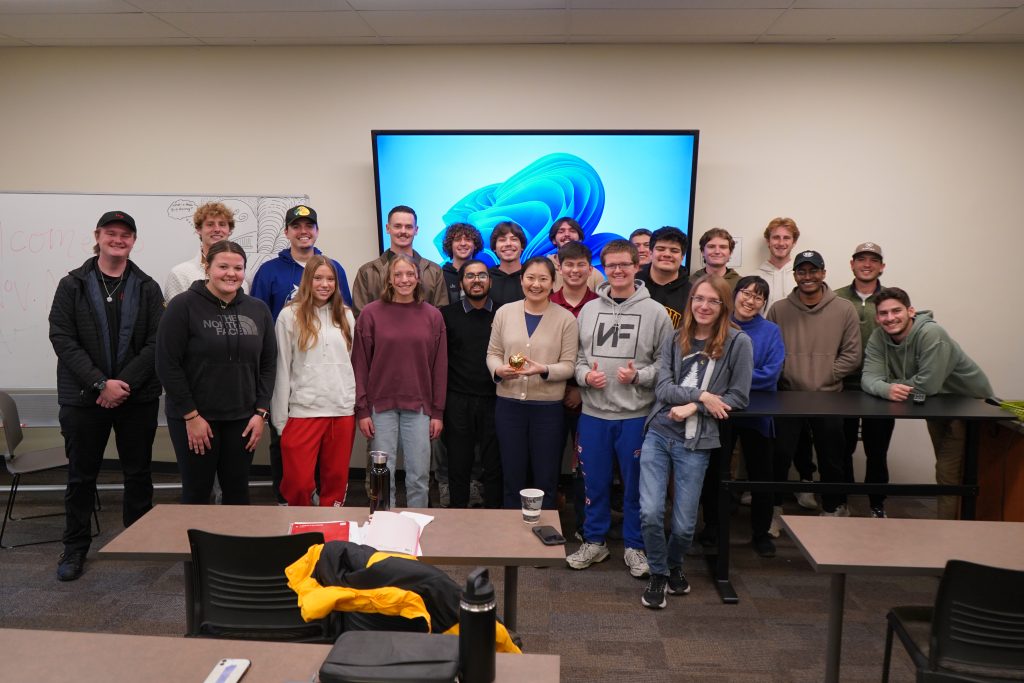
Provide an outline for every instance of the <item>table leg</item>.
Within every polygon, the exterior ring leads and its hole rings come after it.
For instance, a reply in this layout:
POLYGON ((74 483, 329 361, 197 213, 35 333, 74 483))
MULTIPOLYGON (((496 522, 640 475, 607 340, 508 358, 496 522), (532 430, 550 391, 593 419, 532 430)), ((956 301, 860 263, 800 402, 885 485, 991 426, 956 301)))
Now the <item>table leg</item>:
POLYGON ((193 569, 191 560, 187 560, 183 562, 184 576, 184 585, 186 620, 186 636, 190 636, 195 635, 195 620, 194 597, 193 569))
POLYGON ((518 566, 506 566, 504 569, 504 623, 506 627, 511 630, 515 630, 517 621, 518 566))
POLYGON ((846 573, 837 573, 831 575, 829 602, 829 617, 827 641, 825 683, 838 683, 841 653, 842 627, 844 608, 846 573))
MULTIPOLYGON (((963 485, 977 486, 978 478, 978 454, 980 439, 979 423, 974 420, 965 420, 965 447, 963 477, 963 485)), ((961 519, 968 520, 974 520, 976 511, 976 497, 972 495, 966 495, 961 498, 961 519)))
POLYGON ((718 550, 714 565, 711 569, 721 601, 725 604, 739 604, 738 596, 731 582, 729 574, 730 554, 731 514, 732 491, 728 485, 731 475, 728 458, 723 456, 720 477, 718 507, 719 522, 718 545, 718 550))

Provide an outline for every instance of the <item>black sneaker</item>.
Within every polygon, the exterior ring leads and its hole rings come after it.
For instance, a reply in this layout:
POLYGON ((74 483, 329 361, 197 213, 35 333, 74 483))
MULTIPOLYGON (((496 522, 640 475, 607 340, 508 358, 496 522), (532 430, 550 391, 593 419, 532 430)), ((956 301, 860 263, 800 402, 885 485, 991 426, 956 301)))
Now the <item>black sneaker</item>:
POLYGON ((668 584, 668 593, 675 595, 690 593, 690 586, 682 571, 681 567, 672 567, 667 580, 668 584))
POLYGON ((760 557, 767 558, 772 558, 776 556, 776 549, 775 545, 767 533, 762 535, 760 534, 754 536, 752 540, 752 545, 755 551, 760 557))
POLYGON ((61 581, 72 581, 77 579, 82 575, 84 568, 85 556, 84 552, 79 551, 68 554, 62 554, 59 560, 57 571, 57 578, 61 581))
POLYGON ((654 609, 661 609, 665 608, 667 603, 665 595, 666 593, 666 584, 670 578, 663 575, 656 574, 652 574, 648 584, 642 596, 641 601, 643 606, 654 609))
POLYGON ((878 505, 880 506, 872 506, 870 509, 870 518, 887 518, 884 506, 878 505))

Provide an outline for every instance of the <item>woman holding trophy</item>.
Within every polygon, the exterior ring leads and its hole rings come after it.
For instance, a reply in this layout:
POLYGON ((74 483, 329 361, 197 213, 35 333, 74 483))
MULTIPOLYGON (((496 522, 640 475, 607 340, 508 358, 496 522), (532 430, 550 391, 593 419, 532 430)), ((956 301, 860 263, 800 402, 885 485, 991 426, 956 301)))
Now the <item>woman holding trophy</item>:
POLYGON ((575 318, 566 309, 548 302, 555 277, 554 265, 545 256, 528 259, 523 268, 522 283, 525 299, 503 305, 495 315, 488 349, 487 364, 497 385, 495 424, 501 455, 504 483, 504 508, 520 509, 520 490, 530 485, 544 491, 543 508, 556 508, 556 490, 565 441, 564 415, 562 405, 566 381, 573 374, 578 342, 578 330, 575 318))

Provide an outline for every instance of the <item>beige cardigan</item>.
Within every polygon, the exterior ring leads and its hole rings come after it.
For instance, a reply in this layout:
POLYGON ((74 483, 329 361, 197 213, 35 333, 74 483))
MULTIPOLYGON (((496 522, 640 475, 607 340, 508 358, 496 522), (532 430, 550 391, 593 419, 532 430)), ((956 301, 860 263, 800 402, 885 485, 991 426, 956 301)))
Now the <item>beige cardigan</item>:
POLYGON ((525 320, 525 302, 521 300, 504 305, 495 313, 487 355, 487 365, 492 377, 498 368, 506 364, 509 356, 518 352, 524 354, 533 361, 548 366, 548 376, 546 380, 539 375, 501 380, 497 385, 497 396, 510 399, 524 401, 561 401, 564 395, 566 380, 573 375, 578 343, 578 330, 575 317, 569 312, 556 304, 549 304, 532 336, 527 335, 525 320))

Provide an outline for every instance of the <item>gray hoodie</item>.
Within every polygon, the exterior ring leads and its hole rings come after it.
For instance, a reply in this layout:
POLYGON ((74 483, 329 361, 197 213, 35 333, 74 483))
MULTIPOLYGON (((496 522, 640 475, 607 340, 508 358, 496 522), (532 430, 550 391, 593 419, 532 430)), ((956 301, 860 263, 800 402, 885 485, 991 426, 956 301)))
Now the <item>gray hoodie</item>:
POLYGON ((581 310, 577 320, 579 328, 579 344, 575 374, 582 396, 584 414, 607 420, 622 420, 646 416, 653 402, 659 350, 673 332, 672 324, 664 306, 654 301, 642 281, 635 280, 636 290, 624 303, 618 304, 610 297, 611 285, 606 282, 597 287, 598 298, 587 303, 581 310), (587 386, 585 378, 596 362, 608 379, 603 390, 587 386), (622 385, 617 379, 617 369, 626 367, 631 360, 638 371, 636 383, 622 385))
POLYGON ((953 394, 978 398, 992 397, 993 390, 985 373, 934 320, 931 311, 916 311, 910 332, 903 342, 897 343, 880 327, 873 332, 866 347, 861 389, 870 394, 888 399, 890 386, 897 383, 913 386, 924 391, 926 395, 953 394))

